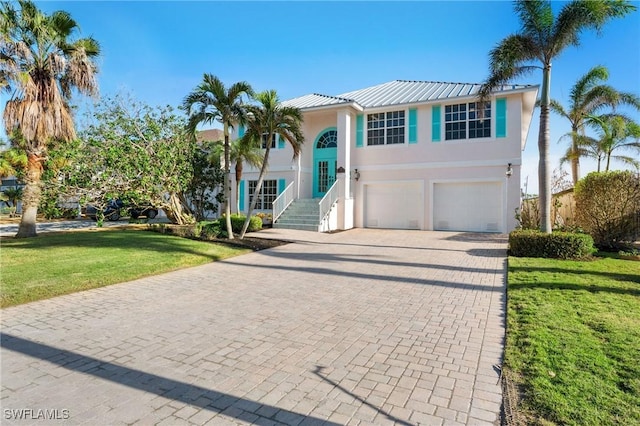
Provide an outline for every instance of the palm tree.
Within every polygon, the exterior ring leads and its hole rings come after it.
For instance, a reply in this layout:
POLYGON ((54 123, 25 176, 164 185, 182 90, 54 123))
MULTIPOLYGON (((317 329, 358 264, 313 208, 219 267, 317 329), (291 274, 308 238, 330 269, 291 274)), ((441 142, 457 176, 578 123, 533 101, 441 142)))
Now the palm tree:
POLYGON ((552 61, 561 54, 564 49, 571 45, 575 46, 579 45, 579 37, 584 30, 594 29, 600 32, 604 24, 613 18, 624 16, 637 8, 625 0, 595 0, 587 1, 573 0, 563 6, 558 15, 554 17, 551 0, 517 0, 514 5, 521 22, 521 31, 507 37, 490 51, 490 75, 481 88, 479 96, 481 100, 487 100, 493 90, 515 78, 532 72, 538 69, 542 69, 542 81, 540 105, 540 125, 538 138, 539 160, 538 170, 541 217, 541 231, 551 233, 551 211, 550 174, 548 161, 549 147, 550 82, 552 61))
MULTIPOLYGON (((242 179, 244 164, 245 163, 255 168, 260 168, 264 157, 264 153, 258 144, 246 138, 240 138, 231 142, 230 147, 230 162, 235 164, 236 199, 236 213, 240 213, 240 183, 242 179)), ((220 143, 215 146, 213 154, 218 160, 223 153, 224 144, 220 143)))
POLYGON ((198 125, 205 124, 212 124, 215 120, 223 124, 224 138, 224 187, 226 226, 229 239, 234 239, 233 234, 230 215, 231 211, 229 200, 231 195, 230 176, 230 151, 229 130, 237 123, 244 123, 246 114, 243 103, 243 96, 250 96, 253 92, 251 86, 246 82, 237 82, 227 89, 219 78, 211 74, 204 74, 203 81, 190 93, 186 97, 183 102, 183 107, 189 115, 189 128, 194 134, 198 125))
POLYGON ((72 113, 68 103, 74 89, 83 94, 92 95, 97 94, 97 83, 95 77, 98 70, 94 61, 100 51, 98 43, 92 38, 70 39, 79 26, 66 11, 57 11, 48 16, 40 11, 30 0, 18 0, 19 10, 15 10, 13 2, 3 2, 0 12, 0 28, 2 32, 0 39, 0 72, 2 88, 12 92, 11 98, 7 101, 3 117, 7 135, 17 130, 23 135, 27 159, 22 218, 16 237, 36 237, 36 217, 41 191, 41 178, 48 144, 51 140, 70 141, 76 137, 72 113))
POLYGON ((640 168, 640 163, 638 160, 640 153, 640 125, 636 122, 623 115, 615 114, 610 114, 597 117, 591 117, 588 122, 594 127, 599 137, 598 139, 587 137, 581 138, 579 142, 583 156, 589 156, 597 160, 597 171, 600 172, 600 165, 601 161, 605 160, 605 171, 609 171, 611 159, 614 159, 635 167, 636 169, 640 168), (636 151, 638 155, 633 156, 621 155, 614 155, 613 151, 630 150, 636 151))
MULTIPOLYGON (((276 134, 293 148, 293 158, 295 159, 299 156, 304 139, 301 128, 303 118, 300 109, 281 105, 276 90, 269 90, 256 94, 255 99, 259 104, 247 107, 248 115, 247 128, 244 137, 251 144, 258 144, 264 139, 270 142, 276 134)), ((263 161, 254 193, 240 237, 243 238, 249 225, 250 219, 257 202, 268 166, 268 159, 271 147, 271 143, 266 143, 263 161)))
POLYGON ((572 143, 566 158, 571 164, 573 184, 576 184, 579 179, 579 135, 584 136, 584 126, 587 118, 595 114, 605 107, 615 107, 621 104, 625 104, 640 109, 640 98, 632 93, 619 92, 611 86, 603 84, 608 78, 609 73, 606 67, 598 65, 594 67, 576 82, 571 90, 569 107, 565 110, 558 100, 550 100, 551 111, 566 118, 571 124, 571 134, 572 143))

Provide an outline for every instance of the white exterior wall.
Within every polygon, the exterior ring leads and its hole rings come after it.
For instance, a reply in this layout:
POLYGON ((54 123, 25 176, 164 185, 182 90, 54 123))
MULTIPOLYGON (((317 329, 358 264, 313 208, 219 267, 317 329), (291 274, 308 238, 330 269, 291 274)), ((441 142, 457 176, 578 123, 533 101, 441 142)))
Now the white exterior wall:
MULTIPOLYGON (((490 138, 454 140, 445 141, 445 105, 473 102, 474 98, 456 98, 440 103, 370 109, 360 112, 343 106, 304 111, 303 131, 305 139, 299 160, 292 161, 292 150, 288 145, 283 149, 271 149, 268 179, 287 179, 287 184, 292 181, 299 182, 299 198, 311 198, 313 193, 313 146, 317 137, 327 128, 338 128, 338 166, 346 169, 340 194, 342 198, 338 206, 338 228, 364 227, 365 211, 363 187, 374 183, 395 182, 420 182, 424 189, 422 210, 423 216, 419 222, 420 229, 433 230, 433 184, 441 182, 499 182, 503 190, 502 204, 505 212, 501 226, 502 232, 508 232, 516 227, 515 210, 520 204, 520 176, 521 154, 528 131, 535 96, 535 92, 502 95, 507 98, 506 137, 496 138, 496 100, 492 100, 492 126, 490 138), (366 117, 368 113, 392 111, 405 110, 405 143, 400 145, 367 146, 366 117), (440 141, 432 142, 432 105, 441 105, 441 130, 440 141), (417 108, 417 143, 409 144, 409 108, 417 108), (356 120, 358 113, 364 117, 363 147, 356 147, 356 120), (512 176, 507 179, 506 172, 509 162, 513 170, 512 176), (361 178, 356 182, 352 174, 357 168, 361 178), (347 150, 343 145, 344 141, 350 145, 347 150), (347 129, 349 134, 343 134, 347 129)), ((245 168, 243 180, 257 180, 258 171, 245 168)), ((244 202, 248 203, 248 192, 244 202)))

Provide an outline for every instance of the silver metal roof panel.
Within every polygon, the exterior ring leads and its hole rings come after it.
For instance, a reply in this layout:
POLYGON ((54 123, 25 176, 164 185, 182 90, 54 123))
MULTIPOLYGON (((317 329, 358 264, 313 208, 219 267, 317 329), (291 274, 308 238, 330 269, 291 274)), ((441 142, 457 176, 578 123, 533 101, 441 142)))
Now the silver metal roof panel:
MULTIPOLYGON (((372 108, 396 105, 408 104, 468 97, 477 95, 482 85, 477 83, 463 83, 396 80, 370 87, 341 94, 337 96, 331 96, 314 93, 283 102, 284 105, 292 106, 303 109, 313 108, 336 105, 354 103, 364 108, 372 108)), ((518 90, 538 87, 531 85, 504 85, 493 91, 498 92, 518 90)))

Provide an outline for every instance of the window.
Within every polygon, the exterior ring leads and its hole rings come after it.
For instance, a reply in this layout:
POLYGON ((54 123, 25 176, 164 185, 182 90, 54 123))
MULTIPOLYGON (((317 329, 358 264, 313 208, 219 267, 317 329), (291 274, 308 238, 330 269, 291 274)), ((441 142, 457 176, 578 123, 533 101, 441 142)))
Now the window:
MULTIPOLYGON (((268 136, 267 134, 263 134, 261 139, 262 139, 261 149, 266 149, 267 146, 266 141, 268 136)), ((277 135, 273 133, 272 137, 271 144, 270 148, 274 149, 276 145, 276 139, 277 135)))
POLYGON ((392 112, 367 114, 367 145, 402 144, 405 142, 405 111, 394 111, 392 112))
POLYGON ((316 145, 316 149, 333 148, 337 147, 337 130, 328 130, 321 135, 316 145))
MULTIPOLYGON (((258 196, 255 209, 258 210, 271 210, 273 201, 277 198, 277 180, 264 180, 263 183, 260 194, 258 196)), ((250 195, 249 203, 253 202, 254 193, 258 182, 253 180, 249 182, 249 197, 250 195)))
POLYGON ((491 103, 487 101, 484 105, 484 110, 480 112, 481 104, 476 102, 468 103, 449 105, 445 105, 445 140, 449 140, 483 138, 491 136, 491 103))

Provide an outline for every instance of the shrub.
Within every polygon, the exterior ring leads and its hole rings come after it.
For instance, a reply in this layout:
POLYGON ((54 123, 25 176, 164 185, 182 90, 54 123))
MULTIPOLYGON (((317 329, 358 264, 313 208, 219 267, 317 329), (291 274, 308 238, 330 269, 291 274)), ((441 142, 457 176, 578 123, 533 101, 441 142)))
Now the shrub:
MULTIPOLYGON (((245 215, 236 214, 232 214, 231 219, 232 229, 234 233, 240 233, 244 224, 246 217, 245 215)), ((247 232, 254 232, 258 231, 262 229, 262 219, 257 216, 252 216, 248 227, 247 232)), ((226 222, 224 216, 218 219, 220 227, 226 231, 226 222)))
POLYGON ((640 236, 640 177, 629 171, 613 171, 609 172, 597 172, 591 173, 577 183, 575 189, 576 213, 576 224, 582 228, 593 237, 596 246, 603 249, 615 251, 626 246, 640 236))
POLYGON ((548 258, 571 259, 578 259, 587 257, 595 253, 592 236, 586 234, 559 232, 554 232, 550 234, 545 233, 535 230, 517 230, 511 232, 509 236, 509 255, 517 257, 533 257, 548 258))

